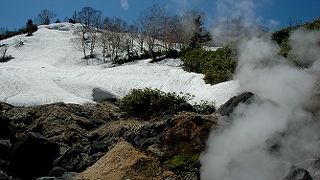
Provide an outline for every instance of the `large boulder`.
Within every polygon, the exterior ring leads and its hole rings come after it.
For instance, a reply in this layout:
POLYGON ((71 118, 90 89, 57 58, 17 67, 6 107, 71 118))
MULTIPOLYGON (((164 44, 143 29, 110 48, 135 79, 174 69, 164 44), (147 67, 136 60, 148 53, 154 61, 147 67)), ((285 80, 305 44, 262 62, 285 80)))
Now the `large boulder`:
POLYGON ((112 93, 106 91, 99 88, 94 88, 92 91, 93 102, 94 101, 99 102, 103 101, 116 102, 119 100, 119 96, 116 95, 112 93))
POLYGON ((77 175, 76 179, 87 180, 106 179, 110 180, 117 179, 162 179, 162 169, 159 163, 156 159, 145 154, 134 148, 130 143, 126 142, 119 142, 106 154, 101 158, 94 164, 81 173, 77 175))
POLYGON ((36 177, 39 177, 47 175, 53 167, 53 161, 59 156, 60 150, 60 146, 37 133, 31 132, 25 135, 15 143, 12 153, 12 159, 13 157, 12 163, 14 175, 23 179, 32 179, 36 177))
POLYGON ((287 174, 283 179, 284 180, 313 180, 313 179, 310 175, 308 171, 302 168, 300 168, 296 166, 292 166, 287 174))
POLYGON ((235 96, 230 99, 219 108, 218 111, 222 116, 229 116, 240 103, 249 103, 252 98, 254 95, 253 93, 249 92, 245 92, 237 96, 235 96))

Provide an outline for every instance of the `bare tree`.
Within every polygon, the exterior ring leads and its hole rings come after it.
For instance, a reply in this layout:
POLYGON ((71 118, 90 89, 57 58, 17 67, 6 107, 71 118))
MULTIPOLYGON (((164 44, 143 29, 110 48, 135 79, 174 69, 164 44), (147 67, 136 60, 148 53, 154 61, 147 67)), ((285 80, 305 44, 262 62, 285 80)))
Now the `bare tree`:
POLYGON ((78 14, 78 21, 80 22, 81 26, 78 32, 77 33, 79 41, 78 42, 82 48, 84 56, 85 59, 94 57, 94 52, 96 44, 97 36, 98 32, 100 31, 101 25, 101 11, 96 10, 90 7, 84 7, 78 14), (87 56, 87 48, 89 48, 89 56, 87 56))
POLYGON ((125 28, 125 32, 126 32, 123 39, 123 46, 125 47, 122 47, 126 50, 128 58, 129 58, 133 55, 134 51, 133 53, 134 49, 133 51, 134 45, 134 39, 135 41, 137 36, 136 34, 138 33, 138 29, 137 26, 133 25, 131 25, 125 28))
POLYGON ((178 43, 180 40, 179 38, 181 34, 180 30, 179 17, 177 16, 168 16, 165 21, 164 24, 163 43, 164 41, 165 48, 169 50, 172 49, 174 43, 178 43))
POLYGON ((191 10, 184 12, 179 18, 179 25, 177 28, 180 35, 178 37, 181 39, 179 40, 185 47, 187 46, 191 43, 191 39, 193 35, 196 31, 196 28, 195 19, 200 16, 203 17, 203 13, 200 12, 196 10, 191 10))
POLYGON ((7 59, 7 54, 6 56, 9 47, 8 44, 3 44, 1 45, 0 46, 0 62, 5 62, 7 59))
POLYGON ((153 61, 157 60, 154 54, 155 43, 157 39, 161 39, 161 37, 163 37, 164 30, 164 26, 167 15, 166 14, 165 8, 156 4, 141 14, 139 18, 139 23, 140 23, 146 38, 146 42, 148 49, 148 51, 151 56, 153 61))
POLYGON ((56 14, 54 12, 47 9, 42 9, 44 10, 41 10, 36 19, 37 20, 39 24, 47 25, 51 23, 49 22, 53 21, 51 20, 56 17, 56 14))
POLYGON ((122 40, 125 36, 124 32, 126 31, 127 27, 127 23, 123 20, 119 18, 108 18, 108 17, 104 19, 103 26, 104 31, 102 35, 106 37, 103 37, 102 39, 103 41, 107 40, 108 41, 108 45, 106 49, 108 50, 108 55, 109 55, 112 62, 115 64, 118 58, 119 52, 121 50, 121 46, 122 40))

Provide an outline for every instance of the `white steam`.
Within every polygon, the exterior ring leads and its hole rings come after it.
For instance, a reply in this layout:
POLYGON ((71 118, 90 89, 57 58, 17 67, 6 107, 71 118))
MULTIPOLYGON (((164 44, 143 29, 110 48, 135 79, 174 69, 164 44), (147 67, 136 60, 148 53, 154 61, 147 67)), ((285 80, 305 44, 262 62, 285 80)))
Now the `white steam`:
POLYGON ((231 118, 231 122, 228 127, 216 132, 211 133, 208 142, 208 148, 201 158, 201 179, 208 180, 268 180, 281 179, 286 173, 290 165, 293 164, 305 167, 304 162, 309 159, 317 158, 320 149, 319 134, 315 125, 314 117, 306 108, 313 96, 317 74, 317 62, 320 57, 319 43, 320 39, 319 32, 311 32, 304 30, 298 30, 291 35, 290 41, 295 57, 301 61, 306 60, 313 65, 309 70, 298 68, 290 64, 290 60, 285 59, 278 55, 278 46, 269 40, 260 38, 253 38, 240 44, 240 48, 237 73, 235 77, 240 83, 240 88, 244 91, 250 91, 256 95, 253 101, 248 105, 243 104, 237 107, 231 118), (274 144, 280 145, 278 149, 272 151, 269 147, 274 144))
POLYGON ((213 40, 216 44, 221 45, 226 44, 232 42, 237 42, 243 38, 250 37, 254 35, 258 35, 263 34, 268 31, 268 28, 275 28, 280 23, 274 19, 265 19, 260 16, 257 16, 256 11, 257 7, 266 5, 268 4, 266 0, 217 0, 215 3, 216 15, 215 22, 212 29, 211 33, 213 40))

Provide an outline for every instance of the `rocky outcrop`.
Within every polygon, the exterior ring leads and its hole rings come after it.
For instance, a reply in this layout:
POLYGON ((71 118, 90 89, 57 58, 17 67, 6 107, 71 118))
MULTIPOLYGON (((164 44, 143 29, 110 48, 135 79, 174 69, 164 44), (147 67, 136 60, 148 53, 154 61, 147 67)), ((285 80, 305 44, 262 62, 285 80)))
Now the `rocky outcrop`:
POLYGON ((106 178, 112 178, 153 179, 199 179, 199 163, 198 159, 200 152, 204 150, 206 140, 210 130, 216 123, 217 118, 214 114, 210 115, 203 115, 192 112, 180 112, 174 115, 165 114, 151 119, 135 119, 123 115, 117 105, 106 101, 90 105, 82 105, 58 103, 32 107, 15 107, 5 104, 1 105, 0 121, 2 130, 0 134, 0 169, 4 177, 26 179, 72 179, 76 176, 89 179, 106 178))
POLYGON ((285 180, 313 180, 313 179, 310 175, 308 171, 302 168, 300 168, 296 166, 292 166, 289 171, 287 175, 282 179, 285 180))
POLYGON ((240 103, 249 103, 252 98, 253 98, 254 94, 250 92, 245 92, 237 96, 235 96, 230 99, 219 108, 218 111, 222 116, 229 116, 240 103))
POLYGON ((100 102, 105 101, 114 102, 118 102, 120 100, 119 96, 116 95, 106 91, 99 88, 94 88, 92 91, 92 95, 93 101, 100 102))
POLYGON ((119 142, 106 154, 95 163, 95 164, 88 168, 83 172, 77 175, 76 179, 86 180, 107 179, 109 180, 116 179, 163 179, 162 174, 163 174, 161 166, 158 161, 154 158, 147 155, 141 152, 135 148, 130 144, 126 142, 119 142))
POLYGON ((60 146, 37 133, 30 132, 25 135, 15 143, 12 153, 12 166, 14 175, 23 179, 31 179, 37 177, 43 176, 48 174, 53 167, 53 161, 59 156, 60 150, 60 146))

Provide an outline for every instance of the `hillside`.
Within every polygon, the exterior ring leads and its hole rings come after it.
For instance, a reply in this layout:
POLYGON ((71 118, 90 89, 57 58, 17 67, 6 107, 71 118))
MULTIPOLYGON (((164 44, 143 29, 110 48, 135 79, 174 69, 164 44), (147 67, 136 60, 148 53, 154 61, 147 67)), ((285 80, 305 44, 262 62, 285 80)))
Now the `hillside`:
POLYGON ((199 102, 202 100, 213 101, 219 106, 238 92, 238 85, 236 81, 227 82, 211 86, 204 83, 202 74, 184 72, 180 66, 181 62, 179 60, 167 59, 161 62, 150 64, 148 60, 143 60, 115 67, 111 67, 111 63, 102 64, 97 60, 90 60, 90 66, 82 59, 82 54, 73 44, 75 25, 67 23, 60 23, 44 26, 39 26, 39 30, 29 37, 21 36, 16 36, 6 40, 1 41, 1 44, 10 44, 8 53, 14 57, 11 61, 4 63, 0 63, 0 100, 9 103, 20 106, 40 105, 57 102, 80 103, 80 104, 92 102, 92 88, 100 88, 121 97, 125 95, 133 88, 142 88, 146 87, 157 88, 166 92, 178 92, 189 93, 196 96, 191 102, 199 102), (24 45, 18 48, 12 47, 20 41, 24 41, 24 45))

